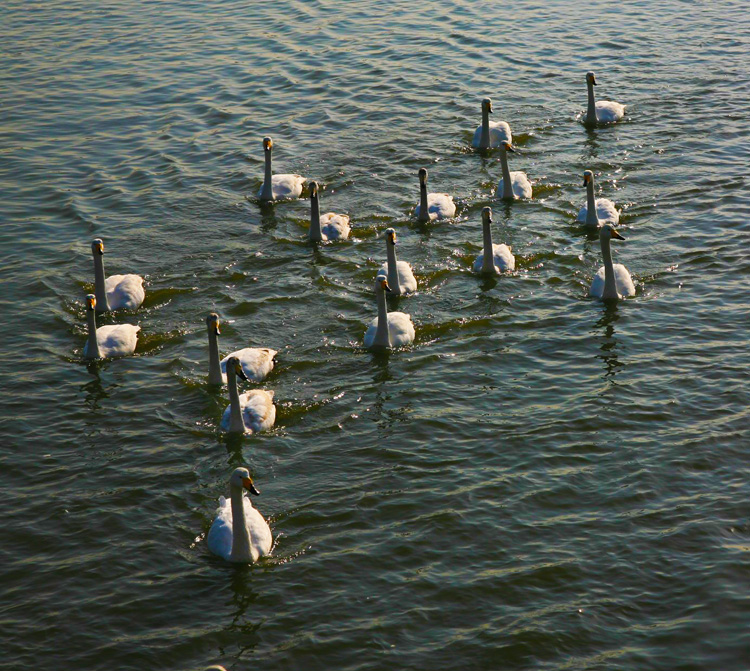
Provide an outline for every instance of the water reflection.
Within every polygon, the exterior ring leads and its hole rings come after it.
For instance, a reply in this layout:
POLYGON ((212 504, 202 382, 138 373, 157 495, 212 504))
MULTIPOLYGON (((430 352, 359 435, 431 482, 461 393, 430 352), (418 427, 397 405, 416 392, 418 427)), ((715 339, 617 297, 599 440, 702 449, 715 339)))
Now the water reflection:
POLYGON ((596 325, 597 330, 602 329, 600 350, 603 353, 597 356, 604 362, 605 369, 604 378, 614 383, 616 374, 625 366, 618 358, 616 349, 618 344, 615 334, 615 325, 620 318, 618 310, 618 304, 615 302, 603 304, 603 313, 596 325))
POLYGON ((230 588, 232 592, 231 602, 234 608, 231 623, 226 627, 226 631, 233 633, 232 640, 237 649, 231 656, 236 663, 249 653, 253 652, 260 640, 258 632, 264 621, 263 616, 258 616, 257 621, 248 620, 248 614, 254 614, 253 606, 258 599, 259 593, 253 590, 251 580, 255 569, 250 565, 243 565, 233 567, 230 588))
POLYGON ((268 233, 269 232, 277 227, 279 219, 276 215, 275 205, 273 202, 257 201, 261 216, 261 222, 260 227, 261 231, 268 233))
POLYGON ((585 127, 586 138, 584 144, 586 151, 582 154, 581 158, 584 162, 593 159, 598 159, 599 155, 599 144, 596 129, 596 127, 585 127))

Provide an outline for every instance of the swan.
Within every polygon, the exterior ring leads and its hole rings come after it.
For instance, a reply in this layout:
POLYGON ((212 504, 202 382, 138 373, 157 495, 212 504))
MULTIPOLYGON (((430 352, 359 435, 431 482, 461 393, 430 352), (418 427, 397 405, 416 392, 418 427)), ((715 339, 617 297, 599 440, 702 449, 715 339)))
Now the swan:
POLYGON ((583 185, 587 187, 587 203, 581 209, 578 214, 576 221, 584 223, 587 228, 596 229, 606 222, 612 225, 617 225, 619 221, 619 213, 615 206, 614 202, 607 198, 595 199, 594 190, 594 173, 587 169, 584 173, 584 181, 583 185))
POLYGON ((489 114, 493 113, 492 102, 490 98, 485 98, 482 102, 482 123, 475 131, 472 143, 472 147, 482 149, 497 147, 501 146, 501 142, 512 142, 512 136, 510 126, 506 121, 489 122, 489 114))
POLYGON ((417 281, 408 262, 402 261, 397 261, 395 248, 396 242, 396 231, 392 228, 388 228, 385 232, 387 256, 387 260, 378 272, 378 277, 382 279, 387 278, 390 292, 396 295, 402 295, 412 293, 417 290, 417 281))
POLYGON ((302 190, 305 178, 297 174, 272 174, 272 156, 273 142, 270 137, 263 138, 263 143, 265 158, 265 172, 263 185, 261 187, 258 194, 259 199, 265 201, 270 201, 289 198, 298 198, 302 195, 302 190))
POLYGON ((121 309, 135 309, 141 305, 145 297, 145 291, 143 287, 144 279, 140 276, 135 274, 113 275, 105 279, 103 263, 104 248, 102 239, 94 239, 91 244, 94 262, 95 280, 95 293, 97 304, 96 312, 102 312, 121 309))
POLYGON ((497 245, 492 243, 491 229, 492 217, 492 211, 490 207, 484 207, 482 211, 483 239, 483 253, 477 257, 473 265, 473 272, 480 274, 498 274, 515 269, 515 259, 511 251, 510 247, 504 244, 497 245))
POLYGON ((97 300, 94 294, 87 294, 87 317, 88 335, 83 354, 85 358, 90 359, 108 358, 126 356, 134 353, 137 342, 137 335, 142 327, 130 324, 108 325, 97 328, 95 312, 97 300))
POLYGON ((502 194, 500 197, 507 200, 520 199, 528 199, 532 198, 532 186, 527 176, 524 172, 518 171, 510 172, 507 157, 507 152, 511 152, 515 153, 516 151, 508 141, 501 144, 501 150, 500 155, 503 178, 499 181, 496 194, 502 194))
POLYGON ((610 240, 613 238, 621 240, 626 240, 612 226, 606 224, 601 227, 599 234, 601 248, 604 264, 598 271, 593 279, 590 290, 590 295, 605 300, 618 300, 628 296, 634 296, 636 292, 635 287, 629 272, 623 264, 613 264, 610 247, 610 240))
POLYGON ((254 433, 270 428, 275 424, 276 408, 273 403, 274 392, 256 389, 244 393, 240 395, 237 386, 237 376, 247 380, 238 358, 231 355, 226 363, 226 374, 230 403, 224 411, 221 421, 221 429, 227 432, 242 433, 254 433))
POLYGON ((218 337, 220 333, 220 319, 218 314, 210 313, 206 319, 208 333, 209 351, 209 384, 219 385, 227 383, 226 365, 229 358, 234 357, 238 359, 247 380, 254 382, 261 382, 273 369, 275 356, 278 351, 268 348, 244 348, 231 353, 219 362, 218 337))
POLYGON ((375 281, 375 290, 378 308, 378 316, 373 319, 364 336, 364 346, 369 349, 387 348, 404 346, 413 342, 415 335, 414 326, 409 315, 402 312, 387 312, 385 293, 391 291, 387 280, 378 275, 375 281))
POLYGON ((347 240, 350 232, 350 217, 347 215, 330 212, 320 216, 319 192, 319 184, 315 181, 310 182, 311 220, 308 236, 311 241, 347 240))
POLYGON ((216 516, 208 532, 207 545, 210 551, 228 561, 242 563, 256 562, 261 556, 270 554, 272 546, 272 535, 269 525, 258 510, 253 507, 249 497, 245 495, 243 490, 247 489, 252 495, 258 496, 260 493, 254 485, 247 468, 240 467, 235 469, 229 480, 230 494, 229 502, 224 496, 220 497, 216 516))
POLYGON ((587 72, 586 79, 588 90, 588 99, 587 112, 583 119, 584 124, 590 126, 594 126, 598 123, 602 124, 613 123, 620 120, 624 116, 625 106, 619 103, 610 101, 596 101, 593 88, 596 83, 594 72, 587 72))
POLYGON ((428 171, 424 168, 420 168, 419 172, 420 188, 420 201, 417 205, 415 213, 418 220, 424 222, 454 217, 456 212, 456 207, 452 197, 448 194, 444 193, 427 193, 427 189, 426 185, 428 176, 428 171))

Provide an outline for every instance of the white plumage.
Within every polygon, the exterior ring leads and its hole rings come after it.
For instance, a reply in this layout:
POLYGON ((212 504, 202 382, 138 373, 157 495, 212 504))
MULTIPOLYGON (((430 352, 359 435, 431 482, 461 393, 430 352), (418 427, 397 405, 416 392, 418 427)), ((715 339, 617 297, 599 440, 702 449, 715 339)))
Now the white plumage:
MULTIPOLYGON (((636 295, 636 289, 630 274, 626 267, 622 264, 613 264, 613 269, 615 277, 616 290, 620 297, 630 297, 636 295)), ((602 299, 605 285, 605 269, 603 265, 597 272, 592 281, 590 289, 590 296, 602 299)))
POLYGON ((505 244, 493 244, 491 232, 492 214, 492 210, 488 207, 484 207, 482 211, 483 241, 483 250, 482 254, 478 255, 472 267, 474 273, 481 274, 499 274, 504 272, 513 271, 515 268, 515 258, 512 253, 510 248, 505 244))
MULTIPOLYGON (((126 356, 134 353, 137 343, 138 332, 142 329, 140 326, 128 324, 121 324, 117 325, 107 325, 96 328, 96 338, 99 350, 99 356, 102 358, 109 358, 126 356)), ((88 358, 89 348, 89 343, 87 342, 84 348, 84 356, 88 358)))
MULTIPOLYGON (((270 391, 254 389, 238 395, 240 415, 244 426, 244 433, 255 433, 272 428, 275 422, 276 408, 273 402, 274 392, 270 391)), ((231 402, 224 411, 221 422, 221 429, 225 431, 232 431, 231 424, 231 402)))
POLYGON ((514 152, 516 151, 509 142, 502 142, 500 156, 503 176, 499 181, 496 193, 496 197, 506 199, 528 199, 532 198, 532 186, 526 174, 521 171, 510 171, 508 163, 507 152, 514 152))
POLYGON ((416 207, 415 215, 419 221, 429 221, 454 217, 456 212, 456 207, 452 197, 446 193, 427 193, 426 185, 428 177, 428 171, 424 168, 419 169, 420 191, 420 200, 416 207))
POLYGON ((263 141, 265 160, 265 168, 264 181, 258 193, 258 199, 268 201, 299 198, 302 194, 305 178, 297 174, 272 174, 272 155, 273 143, 271 138, 266 137, 263 141))
POLYGON ((118 274, 105 278, 105 273, 103 263, 104 248, 102 239, 94 239, 91 245, 94 262, 95 278, 95 292, 98 312, 112 311, 122 309, 135 309, 141 305, 145 297, 144 279, 136 274, 118 274))
POLYGON ((401 312, 387 312, 385 292, 390 290, 387 280, 381 277, 376 277, 375 284, 375 290, 378 307, 378 315, 370 324, 364 336, 364 347, 369 348, 392 348, 407 345, 414 341, 415 330, 409 314, 401 312))
POLYGON ((377 278, 382 279, 387 279, 390 292, 396 295, 405 295, 417 291, 417 281, 408 262, 397 260, 395 247, 397 238, 395 229, 389 227, 385 232, 387 260, 380 269, 377 274, 377 278))
MULTIPOLYGON (((615 225, 619 222, 619 218, 620 214, 612 200, 605 198, 598 198, 596 201, 596 211, 599 224, 608 223, 615 225)), ((584 204, 578 213, 576 221, 580 223, 585 223, 588 215, 588 205, 584 204)))
POLYGON ((599 230, 599 236, 604 265, 599 269, 592 282, 590 289, 590 296, 607 300, 616 300, 635 295, 636 291, 630 274, 623 264, 613 264, 610 245, 611 238, 625 240, 610 224, 604 224, 599 230))
POLYGON ((237 358, 244 373, 250 382, 260 382, 266 378, 269 373, 273 370, 274 364, 274 358, 278 351, 268 348, 244 348, 229 354, 221 360, 220 365, 223 381, 226 384, 226 369, 227 361, 232 357, 237 358))
POLYGON ((512 135, 510 127, 508 123, 504 121, 490 122, 488 115, 493 112, 491 99, 487 98, 482 101, 482 123, 475 131, 472 142, 472 147, 480 149, 495 148, 501 146, 503 142, 512 143, 512 135))
POLYGON ((313 180, 310 184, 311 216, 311 220, 308 236, 311 241, 323 241, 344 240, 348 239, 350 232, 350 216, 343 214, 338 214, 331 212, 322 215, 320 214, 319 191, 319 184, 313 180))
POLYGON ((623 118, 625 110, 625 105, 611 101, 596 101, 593 88, 596 83, 594 72, 588 72, 586 77, 588 92, 588 100, 587 111, 583 118, 584 124, 591 126, 598 124, 604 124, 613 123, 623 118))

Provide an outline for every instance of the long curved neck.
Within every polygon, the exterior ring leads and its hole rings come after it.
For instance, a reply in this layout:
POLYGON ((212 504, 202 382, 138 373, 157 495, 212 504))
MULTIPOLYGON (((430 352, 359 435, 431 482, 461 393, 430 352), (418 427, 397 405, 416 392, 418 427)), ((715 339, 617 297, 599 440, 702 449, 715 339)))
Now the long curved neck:
POLYGON ((588 82, 588 101, 586 119, 587 124, 595 124, 597 120, 596 111, 596 107, 594 91, 594 86, 592 82, 588 82))
POLYGON ((604 299, 619 299, 620 296, 617 290, 613 263, 611 254, 610 243, 610 238, 600 237, 601 249, 603 258, 605 273, 605 280, 602 297, 604 299))
POLYGON ((428 208, 427 190, 426 183, 422 182, 420 184, 420 213, 419 220, 424 221, 429 221, 430 218, 428 208))
POLYGON ((250 536, 246 523, 243 496, 243 492, 241 487, 231 486, 230 493, 230 497, 232 513, 232 548, 230 556, 230 561, 251 561, 252 557, 250 549, 250 536))
POLYGON ((503 178, 503 190, 502 199, 513 199, 514 197, 513 191, 507 156, 507 150, 503 149, 500 151, 501 166, 503 178))
POLYGON ((95 311, 87 308, 87 325, 88 329, 87 348, 87 358, 92 359, 96 359, 101 358, 96 332, 96 324, 95 311))
POLYGON ((485 221, 483 224, 483 242, 484 246, 483 255, 482 273, 487 274, 496 274, 496 270, 494 262, 494 255, 490 223, 485 221))
MULTIPOLYGON (((594 181, 592 177, 587 184, 587 208, 586 225, 591 226, 598 227, 599 223, 594 190, 594 181)), ((609 241, 607 241, 607 245, 609 245, 609 241)))
POLYGON ((223 384, 223 378, 221 372, 218 345, 218 339, 215 330, 209 327, 208 331, 209 353, 209 384, 215 385, 219 385, 223 384))
POLYGON ((383 290, 376 291, 378 310, 378 322, 377 329, 373 344, 377 346, 386 347, 390 347, 391 345, 385 294, 383 290))
POLYGON ((264 181, 261 194, 261 198, 265 200, 273 200, 272 173, 272 150, 265 150, 265 170, 264 181))
POLYGON ((311 196, 311 221, 308 235, 310 240, 315 241, 322 241, 322 236, 320 220, 320 211, 319 198, 317 194, 311 196))
MULTIPOLYGON (((394 293, 400 295, 401 292, 395 247, 396 246, 389 241, 387 241, 387 269, 388 283, 394 293)), ((385 299, 384 294, 383 297, 385 299)))
POLYGON ((485 107, 483 107, 482 112, 482 122, 480 140, 479 144, 480 148, 488 148, 490 143, 489 115, 489 110, 485 107))
POLYGON ((103 255, 97 252, 94 252, 95 289, 96 305, 96 311, 101 312, 110 311, 105 288, 105 274, 103 264, 103 255))
POLYGON ((244 433, 245 429, 239 397, 236 374, 227 366, 227 382, 230 401, 230 411, 229 432, 240 432, 244 433))

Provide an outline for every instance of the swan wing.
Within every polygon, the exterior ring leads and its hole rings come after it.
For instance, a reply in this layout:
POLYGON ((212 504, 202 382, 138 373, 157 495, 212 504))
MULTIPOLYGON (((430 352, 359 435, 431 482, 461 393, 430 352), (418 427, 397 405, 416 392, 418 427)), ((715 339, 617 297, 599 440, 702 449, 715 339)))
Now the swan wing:
POLYGON ((248 496, 244 494, 243 498, 246 526, 250 535, 250 540, 251 552, 253 561, 257 561, 259 557, 270 554, 272 545, 272 535, 269 525, 258 510, 254 508, 248 496))
POLYGON ((399 278, 399 282, 402 294, 411 293, 415 292, 417 289, 417 282, 410 265, 407 261, 397 261, 397 270, 399 278))
POLYGON ((118 325, 107 325, 98 328, 96 332, 97 340, 101 356, 104 358, 109 358, 129 355, 134 353, 137 342, 137 335, 141 327, 136 325, 126 324, 120 324, 118 325))
POLYGON ((616 208, 614 202, 609 199, 604 198, 596 200, 597 216, 601 224, 608 223, 616 225, 619 221, 620 212, 616 208))
POLYGON ((271 428, 275 423, 276 408, 273 402, 274 391, 258 390, 252 390, 240 395, 240 406, 242 411, 243 421, 245 425, 247 433, 254 433, 271 428))
POLYGON ((325 239, 332 240, 347 240, 350 232, 350 217, 346 215, 329 212, 320 217, 321 230, 325 239))
POLYGON ((401 312, 389 312, 388 316, 389 334, 392 347, 399 347, 409 344, 415 340, 415 330, 409 314, 401 312))
POLYGON ((491 122, 490 123, 490 147, 499 147, 504 142, 512 143, 512 135, 510 127, 508 123, 504 121, 491 122))
POLYGON ((219 500, 219 506, 216 512, 216 516, 210 528, 207 538, 207 546, 211 552, 227 560, 230 558, 232 547, 232 516, 231 507, 228 500, 222 495, 219 500))
POLYGON ((513 271, 515 268, 515 258, 508 246, 504 244, 493 244, 493 249, 494 263, 500 272, 513 271))
POLYGON ((635 295, 636 291, 631 275, 625 266, 621 264, 614 264, 615 280, 618 293, 624 297, 633 296, 635 295))
POLYGON ((113 275, 105 279, 105 290, 108 302, 111 310, 126 309, 134 309, 141 305, 145 297, 145 291, 143 287, 144 280, 141 276, 134 274, 126 274, 124 275, 113 275))
POLYGON ((297 174, 276 174, 272 176, 272 187, 274 199, 299 198, 302 193, 305 178, 297 174))
POLYGON ((231 357, 237 357, 246 376, 253 382, 260 382, 270 373, 274 366, 274 358, 278 351, 268 348, 245 348, 240 350, 233 352, 226 356, 220 363, 222 375, 226 384, 226 362, 231 357))
POLYGON ((605 279, 605 270, 603 265, 597 272, 592 281, 589 294, 591 297, 601 298, 603 295, 605 279))
POLYGON ((369 348, 373 345, 375 338, 377 330, 378 321, 378 317, 375 317, 371 322, 365 334, 364 339, 364 347, 369 348))
POLYGON ((623 118, 625 110, 625 105, 611 101, 596 101, 596 111, 597 121, 600 123, 613 123, 623 118))
MULTIPOLYGON (((456 207, 452 197, 446 193, 429 193, 427 197, 428 199, 428 212, 431 219, 437 219, 452 218, 456 212, 456 207)), ((420 214, 417 211, 417 216, 420 214)))

